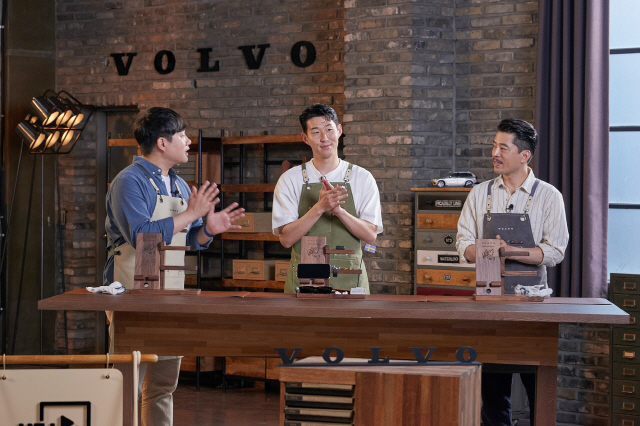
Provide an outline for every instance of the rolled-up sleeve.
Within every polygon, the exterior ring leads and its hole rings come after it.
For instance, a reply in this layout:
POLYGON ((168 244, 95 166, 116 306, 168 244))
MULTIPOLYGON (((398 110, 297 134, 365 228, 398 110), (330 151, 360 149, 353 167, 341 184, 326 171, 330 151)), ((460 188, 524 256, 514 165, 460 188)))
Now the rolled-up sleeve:
POLYGON ((569 235, 563 199, 562 194, 555 190, 553 196, 549 197, 546 202, 543 226, 542 239, 538 245, 542 250, 544 254, 544 258, 541 264, 550 267, 554 266, 563 260, 569 239, 569 235))
POLYGON ((469 263, 465 257, 464 254, 467 248, 471 245, 475 244, 475 241, 478 237, 476 198, 477 191, 474 189, 469 194, 462 209, 457 228, 456 248, 458 252, 461 263, 469 263))

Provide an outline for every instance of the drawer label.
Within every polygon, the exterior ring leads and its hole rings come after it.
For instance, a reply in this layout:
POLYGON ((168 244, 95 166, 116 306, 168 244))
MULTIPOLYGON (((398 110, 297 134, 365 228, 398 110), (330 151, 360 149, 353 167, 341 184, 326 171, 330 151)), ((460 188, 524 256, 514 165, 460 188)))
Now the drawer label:
POLYGON ((450 281, 452 278, 453 277, 449 274, 446 274, 445 273, 444 278, 446 281, 450 281))
POLYGON ((454 237, 451 235, 446 235, 444 238, 444 243, 448 245, 450 245, 454 243, 454 237))
POLYGON ((457 208, 462 207, 462 200, 435 200, 435 207, 444 208, 457 208))
POLYGON ((455 264, 461 263, 460 262, 459 255, 438 255, 438 263, 455 264))

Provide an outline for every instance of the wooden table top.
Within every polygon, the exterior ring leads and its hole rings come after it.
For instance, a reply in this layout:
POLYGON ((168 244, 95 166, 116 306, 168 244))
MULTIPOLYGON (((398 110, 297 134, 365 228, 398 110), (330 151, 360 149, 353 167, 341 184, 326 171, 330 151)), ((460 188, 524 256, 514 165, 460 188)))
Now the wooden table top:
POLYGON ((474 301, 469 297, 456 297, 452 296, 436 297, 414 296, 370 295, 365 300, 351 299, 297 299, 294 294, 225 291, 215 292, 203 292, 198 296, 182 296, 132 295, 127 293, 119 295, 97 294, 90 293, 84 289, 78 289, 39 301, 38 308, 42 310, 112 311, 264 316, 354 318, 425 319, 479 321, 570 322, 616 324, 629 324, 629 315, 605 299, 567 298, 552 298, 536 303, 507 303, 474 301))

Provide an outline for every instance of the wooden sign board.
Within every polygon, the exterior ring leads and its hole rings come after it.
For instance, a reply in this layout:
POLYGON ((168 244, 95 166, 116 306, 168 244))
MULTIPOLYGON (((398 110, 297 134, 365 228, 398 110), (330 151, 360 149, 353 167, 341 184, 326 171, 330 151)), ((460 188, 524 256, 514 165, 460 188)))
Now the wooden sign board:
POLYGON ((320 236, 304 236, 301 240, 301 263, 329 263, 328 254, 325 253, 326 237, 320 236))
POLYGON ((476 257, 476 295, 502 295, 501 276, 501 265, 499 249, 500 249, 500 241, 496 239, 475 239, 476 257))
POLYGON ((162 233, 138 233, 136 241, 135 271, 134 276, 134 289, 160 289, 160 257, 159 244, 162 240, 162 233))

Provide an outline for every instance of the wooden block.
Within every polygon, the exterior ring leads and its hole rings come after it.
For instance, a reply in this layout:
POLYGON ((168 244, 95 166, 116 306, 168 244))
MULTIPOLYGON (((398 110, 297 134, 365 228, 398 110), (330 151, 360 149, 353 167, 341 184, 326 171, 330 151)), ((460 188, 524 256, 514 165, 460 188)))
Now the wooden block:
POLYGON ((476 261, 476 294, 486 296, 495 296, 502 295, 501 256, 500 240, 495 239, 475 239, 476 261), (484 285, 478 285, 481 281, 484 285))
POLYGON ((286 282, 286 279, 289 266, 290 262, 288 261, 276 261, 275 264, 275 280, 278 281, 286 282))
POLYGON ((304 236, 301 240, 301 259, 300 263, 326 263, 326 256, 324 252, 324 249, 326 245, 326 237, 318 236, 304 236))
POLYGON ((162 240, 162 234, 158 233, 138 233, 136 239, 135 271, 134 274, 134 289, 160 289, 160 283, 159 276, 160 274, 160 257, 159 244, 162 240), (135 279, 136 277, 143 279, 135 279))
POLYGON ((254 232, 267 233, 272 232, 272 214, 268 212, 249 213, 245 212, 245 216, 235 221, 234 224, 239 225, 243 228, 239 230, 230 230, 229 233, 244 232, 254 232))

